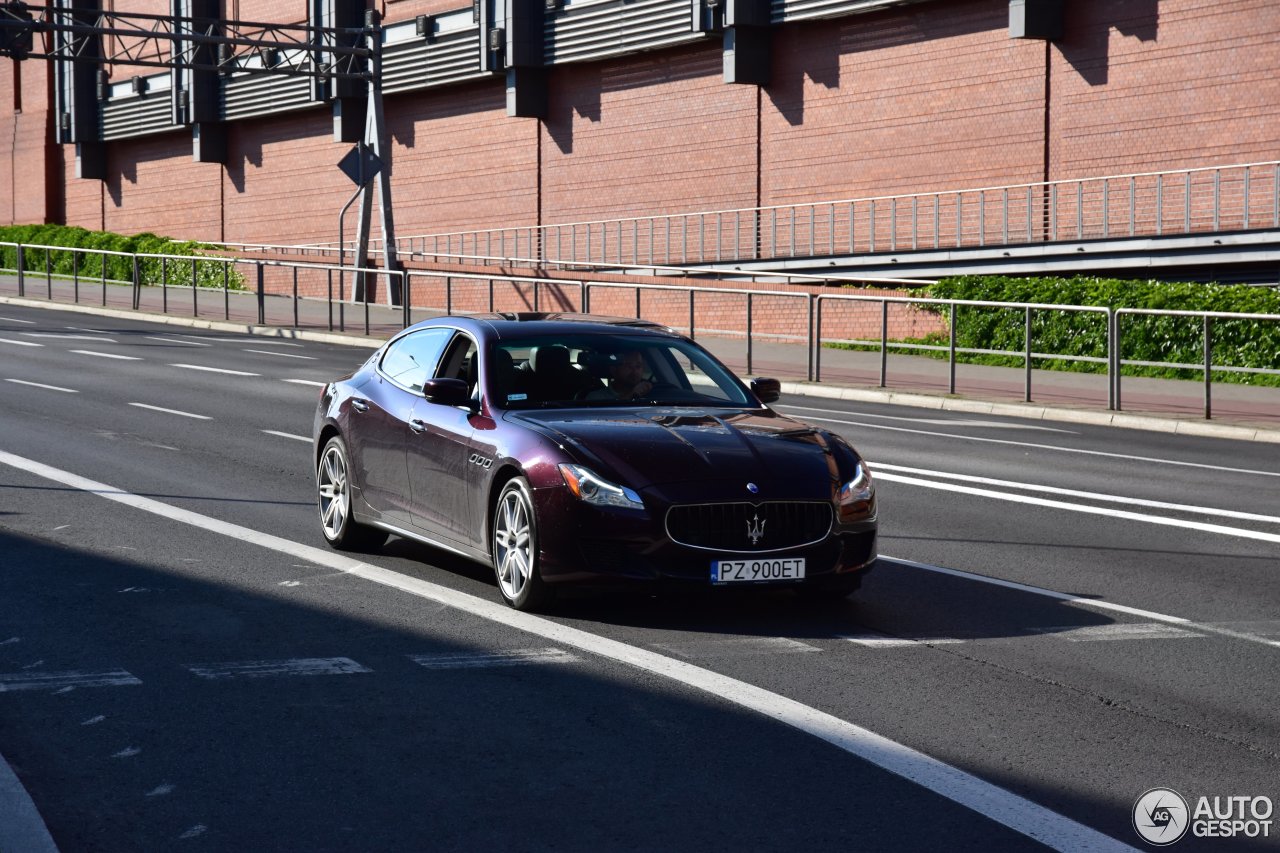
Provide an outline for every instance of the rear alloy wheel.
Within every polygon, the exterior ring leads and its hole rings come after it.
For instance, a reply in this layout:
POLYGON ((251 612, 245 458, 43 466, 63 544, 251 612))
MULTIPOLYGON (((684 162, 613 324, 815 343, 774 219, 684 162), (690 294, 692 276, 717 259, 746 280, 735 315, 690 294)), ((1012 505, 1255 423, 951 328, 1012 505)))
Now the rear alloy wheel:
POLYGON ((492 554, 498 587, 505 601, 519 611, 536 611, 548 604, 552 592, 542 580, 538 565, 537 530, 529 486, 523 478, 516 477, 505 485, 496 504, 491 526, 492 536, 492 554))
POLYGON ((339 550, 361 551, 374 549, 385 543, 387 536, 386 532, 357 523, 352 516, 352 496, 345 444, 340 437, 334 436, 324 447, 317 470, 317 504, 323 533, 329 544, 339 550))

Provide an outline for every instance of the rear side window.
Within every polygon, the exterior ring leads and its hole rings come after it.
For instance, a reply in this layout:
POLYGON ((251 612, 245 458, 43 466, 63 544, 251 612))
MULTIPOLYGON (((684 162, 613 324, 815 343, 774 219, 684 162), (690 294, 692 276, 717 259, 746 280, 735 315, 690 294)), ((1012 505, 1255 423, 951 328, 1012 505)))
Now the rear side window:
POLYGON ((436 366, 445 347, 454 334, 454 330, 447 328, 431 328, 405 336, 390 344, 383 355, 379 368, 383 374, 397 384, 413 392, 421 392, 425 380, 433 376, 436 366))

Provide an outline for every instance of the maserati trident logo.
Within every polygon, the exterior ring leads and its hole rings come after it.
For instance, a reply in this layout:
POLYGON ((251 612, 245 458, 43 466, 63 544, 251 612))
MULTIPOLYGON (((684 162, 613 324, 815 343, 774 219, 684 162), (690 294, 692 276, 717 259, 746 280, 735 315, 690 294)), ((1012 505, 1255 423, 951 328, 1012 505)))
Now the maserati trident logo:
POLYGON ((767 520, 760 520, 757 512, 752 519, 747 522, 748 529, 747 534, 750 539, 753 546, 757 544, 764 534, 765 525, 767 524, 767 520))

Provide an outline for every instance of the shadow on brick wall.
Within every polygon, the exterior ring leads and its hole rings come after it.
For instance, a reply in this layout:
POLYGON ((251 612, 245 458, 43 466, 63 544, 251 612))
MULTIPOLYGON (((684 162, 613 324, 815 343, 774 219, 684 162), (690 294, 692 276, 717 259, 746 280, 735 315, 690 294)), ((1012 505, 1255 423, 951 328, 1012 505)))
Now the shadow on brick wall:
POLYGON ((1090 86, 1106 85, 1109 79, 1110 44, 1112 28, 1122 36, 1137 39, 1142 42, 1153 42, 1157 40, 1159 15, 1158 0, 1115 0, 1099 7, 1088 4, 1068 4, 1065 13, 1065 34, 1059 46, 1064 58, 1090 86))

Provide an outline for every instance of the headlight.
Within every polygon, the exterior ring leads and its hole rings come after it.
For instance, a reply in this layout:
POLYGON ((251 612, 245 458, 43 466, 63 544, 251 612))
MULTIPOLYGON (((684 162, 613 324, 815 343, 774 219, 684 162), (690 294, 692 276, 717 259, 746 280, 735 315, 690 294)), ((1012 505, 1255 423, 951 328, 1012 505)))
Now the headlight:
POLYGON ((567 486, 576 497, 590 504, 635 509, 643 509, 644 505, 639 495, 632 489, 617 485, 601 478, 589 469, 582 466, 567 464, 560 464, 559 469, 567 486))
POLYGON ((865 462, 859 461, 855 468, 855 476, 841 487, 839 494, 839 506, 841 518, 844 519, 867 514, 871 511, 875 495, 875 488, 871 473, 865 462))

